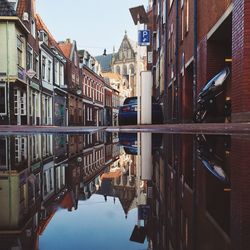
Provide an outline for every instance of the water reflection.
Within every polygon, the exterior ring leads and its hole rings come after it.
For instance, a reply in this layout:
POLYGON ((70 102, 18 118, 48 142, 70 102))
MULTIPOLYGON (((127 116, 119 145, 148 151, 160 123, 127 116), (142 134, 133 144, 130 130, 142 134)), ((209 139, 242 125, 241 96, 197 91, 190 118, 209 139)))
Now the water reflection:
POLYGON ((0 137, 0 249, 133 249, 177 250, 192 249, 196 250, 205 249, 248 249, 250 241, 248 236, 250 229, 250 201, 248 197, 250 168, 250 138, 238 136, 152 134, 145 133, 129 134, 105 133, 101 132, 78 135, 74 134, 41 134, 0 137), (66 237, 57 238, 61 235, 66 235, 66 237))

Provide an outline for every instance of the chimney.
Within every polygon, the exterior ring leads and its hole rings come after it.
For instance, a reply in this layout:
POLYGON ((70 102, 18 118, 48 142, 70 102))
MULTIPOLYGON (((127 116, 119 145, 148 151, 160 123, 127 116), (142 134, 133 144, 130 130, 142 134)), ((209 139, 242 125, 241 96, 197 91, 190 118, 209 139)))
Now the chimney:
POLYGON ((69 38, 67 38, 66 41, 66 43, 71 43, 71 39, 69 38))

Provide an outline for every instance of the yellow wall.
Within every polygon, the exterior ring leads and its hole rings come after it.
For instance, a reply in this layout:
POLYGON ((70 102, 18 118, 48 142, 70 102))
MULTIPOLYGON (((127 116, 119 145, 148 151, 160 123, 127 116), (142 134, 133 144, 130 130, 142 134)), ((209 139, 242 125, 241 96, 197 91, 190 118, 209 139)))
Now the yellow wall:
MULTIPOLYGON (((9 37, 8 41, 8 45, 9 49, 8 48, 9 64, 9 74, 10 78, 12 77, 16 77, 17 75, 17 35, 22 33, 16 28, 15 23, 16 22, 10 21, 7 26, 7 22, 6 21, 4 22, 0 22, 0 72, 6 72, 7 74, 7 29, 8 31, 8 37, 9 37)), ((26 68, 26 42, 24 39, 23 48, 23 67, 26 68)))

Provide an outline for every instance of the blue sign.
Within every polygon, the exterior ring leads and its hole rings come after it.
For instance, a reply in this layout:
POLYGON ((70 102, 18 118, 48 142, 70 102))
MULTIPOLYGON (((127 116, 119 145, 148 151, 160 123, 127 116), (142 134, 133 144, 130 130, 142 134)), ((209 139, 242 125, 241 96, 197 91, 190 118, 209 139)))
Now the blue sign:
POLYGON ((150 30, 139 30, 138 33, 138 44, 141 46, 145 46, 150 45, 150 30))

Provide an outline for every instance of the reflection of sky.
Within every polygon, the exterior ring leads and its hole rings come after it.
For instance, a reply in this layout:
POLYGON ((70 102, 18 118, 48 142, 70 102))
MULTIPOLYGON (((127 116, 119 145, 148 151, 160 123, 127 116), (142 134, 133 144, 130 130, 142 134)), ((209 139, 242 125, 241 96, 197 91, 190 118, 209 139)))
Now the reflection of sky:
POLYGON ((144 245, 129 241, 130 236, 137 221, 137 209, 130 211, 126 220, 125 215, 121 205, 117 197, 114 205, 113 197, 108 197, 106 202, 104 201, 104 197, 100 195, 93 195, 88 201, 79 201, 77 211, 69 212, 66 210, 58 210, 48 225, 42 236, 40 238, 40 243, 39 250, 46 250, 68 249, 76 250, 80 249, 89 250, 94 250, 98 249, 107 250, 128 250, 132 249, 139 250, 146 250, 146 239, 144 245))

